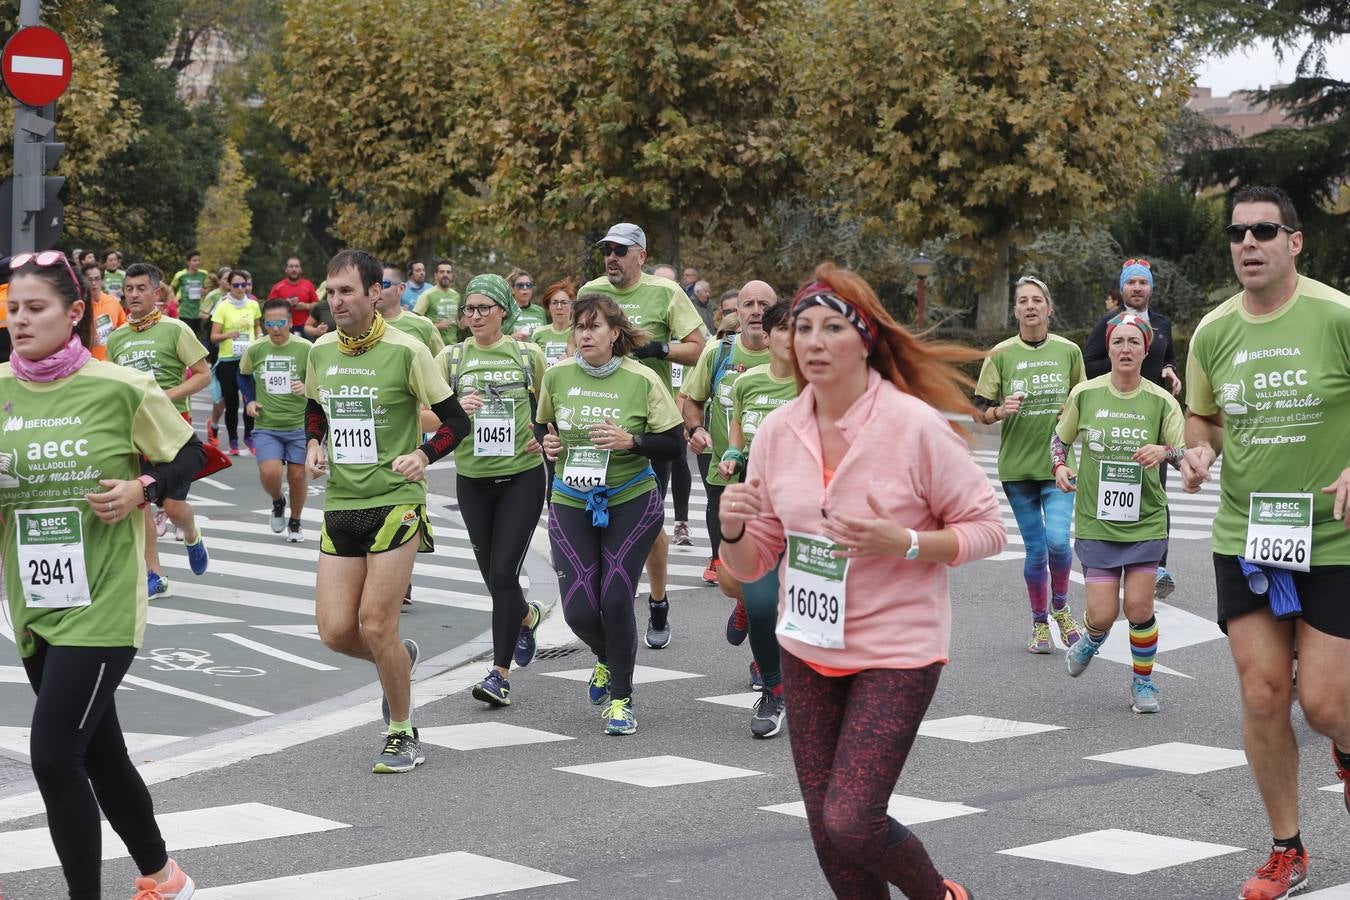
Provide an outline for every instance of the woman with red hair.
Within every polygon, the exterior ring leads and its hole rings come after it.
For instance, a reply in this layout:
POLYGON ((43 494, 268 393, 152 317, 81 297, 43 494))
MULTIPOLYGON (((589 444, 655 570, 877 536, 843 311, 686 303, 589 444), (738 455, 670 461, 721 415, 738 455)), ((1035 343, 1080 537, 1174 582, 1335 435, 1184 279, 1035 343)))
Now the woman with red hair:
POLYGON ((799 397, 766 417, 752 446, 745 483, 728 486, 722 500, 723 565, 742 582, 754 581, 778 564, 781 584, 778 625, 791 746, 814 846, 825 876, 838 898, 887 898, 891 883, 913 900, 969 900, 970 891, 940 875, 917 836, 887 814, 887 805, 948 656, 951 615, 947 567, 996 554, 1007 540, 991 485, 942 411, 972 412, 961 386, 970 383, 952 364, 982 356, 966 348, 920 341, 889 317, 865 279, 826 262, 793 299, 791 334, 799 397))

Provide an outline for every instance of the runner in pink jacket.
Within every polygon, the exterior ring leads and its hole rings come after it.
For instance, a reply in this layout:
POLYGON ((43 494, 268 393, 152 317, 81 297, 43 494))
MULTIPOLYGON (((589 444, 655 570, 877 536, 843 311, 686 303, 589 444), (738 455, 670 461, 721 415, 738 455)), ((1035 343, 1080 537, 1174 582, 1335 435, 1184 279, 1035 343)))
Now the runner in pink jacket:
POLYGON ((886 897, 891 883, 913 900, 969 900, 969 891, 939 874, 918 838, 887 814, 887 804, 947 659, 951 616, 947 567, 998 553, 1007 540, 992 487, 940 409, 969 413, 972 408, 960 386, 968 381, 950 363, 982 356, 965 348, 920 342, 889 317, 865 279, 825 263, 793 300, 793 349, 801 395, 766 418, 751 449, 747 483, 727 487, 721 507, 724 566, 741 581, 755 580, 777 564, 782 585, 778 621, 792 750, 817 856, 835 895, 852 898, 886 897))

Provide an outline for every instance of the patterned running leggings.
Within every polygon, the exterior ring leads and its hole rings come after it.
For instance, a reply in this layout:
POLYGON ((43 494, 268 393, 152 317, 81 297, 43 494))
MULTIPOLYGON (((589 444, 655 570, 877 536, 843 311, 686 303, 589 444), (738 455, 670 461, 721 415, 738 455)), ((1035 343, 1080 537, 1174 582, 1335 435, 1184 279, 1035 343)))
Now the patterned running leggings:
POLYGON ((1067 602, 1072 561, 1070 530, 1075 494, 1062 492, 1053 481, 1028 481, 1002 482, 1005 493, 1009 500, 1025 547, 1024 576, 1034 621, 1046 623, 1048 594, 1053 594, 1054 608, 1059 609, 1067 602))
POLYGON ((782 659, 791 748, 817 857, 827 881, 840 900, 885 900, 890 897, 888 883, 897 886, 909 900, 942 900, 947 894, 942 880, 918 837, 888 815, 888 803, 938 682, 942 665, 938 662, 919 669, 870 669, 845 677, 825 677, 784 649, 782 659))

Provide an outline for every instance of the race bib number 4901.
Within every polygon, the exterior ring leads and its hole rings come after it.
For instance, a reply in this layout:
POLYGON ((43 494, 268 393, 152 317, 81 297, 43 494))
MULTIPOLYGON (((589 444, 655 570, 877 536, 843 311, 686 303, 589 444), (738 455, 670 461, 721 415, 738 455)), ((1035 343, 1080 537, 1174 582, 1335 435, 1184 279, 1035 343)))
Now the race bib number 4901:
POLYGON ((87 606, 92 603, 86 571, 80 510, 70 506, 38 510, 15 510, 15 523, 19 576, 26 605, 31 608, 59 609, 87 606))
POLYGON ((1312 521, 1314 500, 1312 494, 1252 493, 1250 500, 1245 556, 1249 562, 1305 572, 1309 572, 1312 544, 1312 521))
POLYGON ((833 541, 821 536, 788 532, 785 558, 787 575, 784 587, 784 611, 777 628, 776 633, 822 648, 843 648, 846 607, 845 582, 850 559, 833 557, 836 546, 833 541))
POLYGON ((265 392, 272 395, 291 395, 291 368, 289 360, 283 359, 266 359, 264 363, 263 379, 265 392))
POLYGON ((375 425, 373 410, 373 399, 369 397, 332 397, 330 401, 329 425, 332 461, 336 464, 372 464, 378 462, 375 425))

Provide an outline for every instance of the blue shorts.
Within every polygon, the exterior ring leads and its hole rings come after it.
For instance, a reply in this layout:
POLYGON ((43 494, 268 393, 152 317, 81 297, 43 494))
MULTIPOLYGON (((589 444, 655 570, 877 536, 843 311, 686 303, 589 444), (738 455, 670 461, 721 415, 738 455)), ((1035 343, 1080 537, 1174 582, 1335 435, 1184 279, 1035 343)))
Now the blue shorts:
POLYGON ((289 464, 303 465, 306 460, 307 441, 304 428, 287 431, 257 429, 252 433, 255 444, 254 456, 258 462, 281 460, 289 464))
POLYGON ((216 374, 216 361, 211 364, 211 371, 210 388, 213 405, 215 405, 223 403, 223 392, 216 374))

